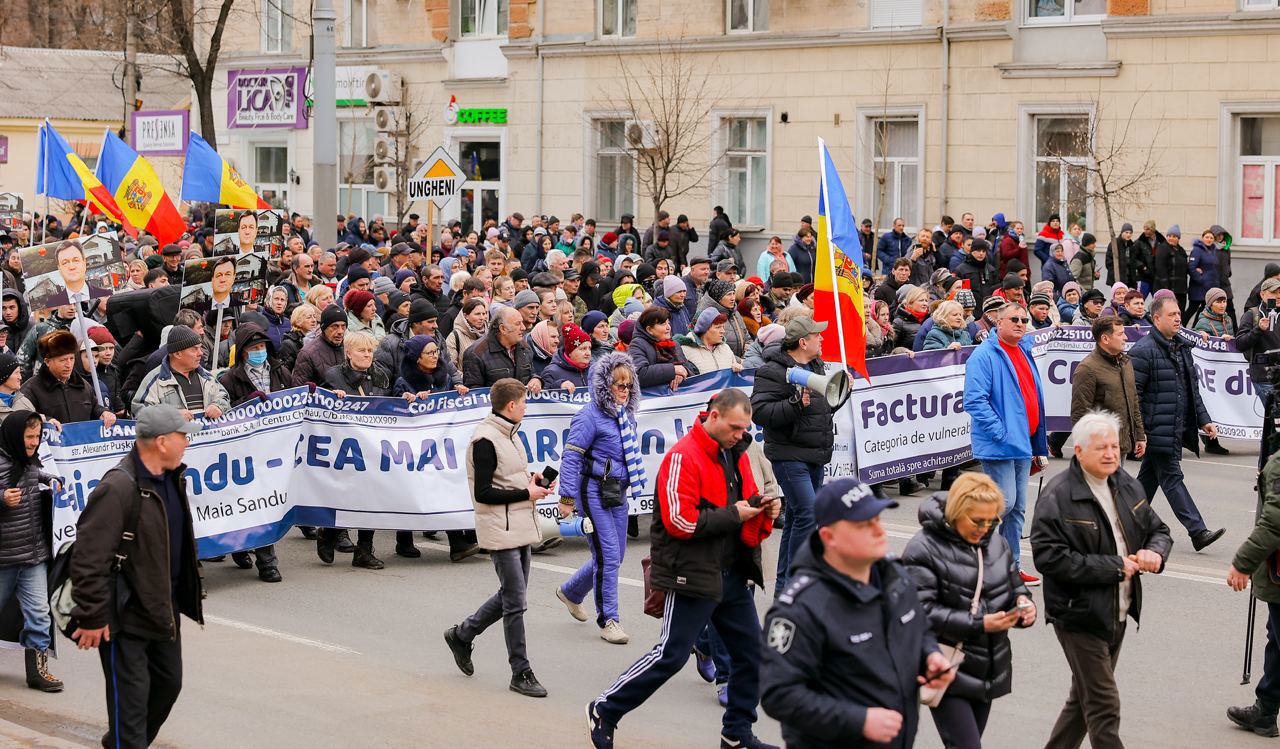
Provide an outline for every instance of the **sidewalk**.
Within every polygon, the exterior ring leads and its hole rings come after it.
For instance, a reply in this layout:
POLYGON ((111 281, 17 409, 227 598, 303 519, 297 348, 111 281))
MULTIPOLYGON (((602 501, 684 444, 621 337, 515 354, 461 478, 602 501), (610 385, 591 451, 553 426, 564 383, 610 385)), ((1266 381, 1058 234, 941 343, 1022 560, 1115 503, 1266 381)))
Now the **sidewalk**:
POLYGON ((85 749, 86 745, 47 735, 6 720, 0 718, 0 746, 24 749, 85 749))

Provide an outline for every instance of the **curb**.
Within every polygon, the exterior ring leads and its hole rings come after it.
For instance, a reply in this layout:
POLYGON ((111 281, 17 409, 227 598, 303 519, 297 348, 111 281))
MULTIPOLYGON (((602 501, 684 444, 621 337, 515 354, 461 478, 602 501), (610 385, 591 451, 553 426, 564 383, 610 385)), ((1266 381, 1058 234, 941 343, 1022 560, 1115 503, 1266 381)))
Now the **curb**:
POLYGON ((86 745, 73 742, 54 736, 42 733, 4 719, 0 719, 0 745, 24 749, 85 749, 86 745))

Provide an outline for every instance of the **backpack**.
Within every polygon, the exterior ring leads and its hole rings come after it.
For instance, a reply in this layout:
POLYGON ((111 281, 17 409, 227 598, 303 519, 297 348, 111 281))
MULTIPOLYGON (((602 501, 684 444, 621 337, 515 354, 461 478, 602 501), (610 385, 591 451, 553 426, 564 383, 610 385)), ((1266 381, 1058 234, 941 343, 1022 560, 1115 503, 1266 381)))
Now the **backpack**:
MULTIPOLYGON (((74 587, 71 577, 71 562, 76 541, 67 541, 58 551, 48 570, 48 582, 50 613, 54 624, 61 633, 69 639, 80 627, 79 620, 72 614, 75 604, 73 599, 74 587)), ((110 583, 113 615, 118 615, 128 602, 131 592, 127 580, 122 573, 123 564, 129 557, 136 537, 142 496, 136 493, 129 507, 110 573, 110 583)), ((112 625, 117 617, 112 616, 112 625)))

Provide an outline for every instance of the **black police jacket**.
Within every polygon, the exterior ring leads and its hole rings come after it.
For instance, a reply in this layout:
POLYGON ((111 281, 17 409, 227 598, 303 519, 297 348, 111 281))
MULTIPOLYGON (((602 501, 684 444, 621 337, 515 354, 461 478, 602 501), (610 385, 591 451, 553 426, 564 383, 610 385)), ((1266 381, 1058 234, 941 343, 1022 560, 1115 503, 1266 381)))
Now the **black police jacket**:
MULTIPOLYGON (((1119 585, 1123 578, 1123 560, 1119 555, 1111 523, 1090 489, 1077 459, 1072 459, 1070 468, 1047 482, 1037 501, 1030 539, 1035 567, 1042 574, 1046 620, 1066 630, 1111 639, 1118 623, 1119 585)), ((1140 483, 1121 469, 1108 479, 1129 553, 1148 548, 1167 561, 1173 543, 1168 528, 1153 510, 1140 483)), ((1142 600, 1140 575, 1131 577, 1132 587, 1128 616, 1139 622, 1142 600)))
POLYGON ((878 585, 863 585, 836 571, 821 559, 821 543, 815 532, 793 565, 791 583, 770 608, 765 622, 766 644, 760 673, 763 710, 782 724, 782 734, 788 749, 856 749, 866 747, 904 749, 913 745, 919 719, 917 676, 925 672, 925 659, 938 648, 910 575, 900 563, 886 558, 873 565, 873 581, 878 578, 878 585), (862 737, 866 710, 871 707, 891 708, 904 716, 903 728, 893 742, 877 745, 862 737))

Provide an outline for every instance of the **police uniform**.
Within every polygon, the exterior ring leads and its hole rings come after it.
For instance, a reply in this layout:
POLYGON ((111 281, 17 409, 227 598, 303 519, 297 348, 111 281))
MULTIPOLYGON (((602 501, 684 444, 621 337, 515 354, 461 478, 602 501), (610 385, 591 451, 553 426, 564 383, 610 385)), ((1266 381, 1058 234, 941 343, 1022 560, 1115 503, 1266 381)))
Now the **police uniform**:
MULTIPOLYGON (((795 560, 791 582, 769 610, 764 627, 766 640, 761 671, 762 708, 782 724, 782 734, 788 749, 810 749, 872 747, 911 747, 918 727, 918 676, 926 672, 926 658, 938 648, 908 571, 899 561, 886 558, 873 564, 868 585, 835 570, 822 558, 823 546, 816 530, 795 560), (901 732, 888 744, 873 743, 862 735, 868 707, 890 708, 904 716, 901 732)), ((868 487, 850 479, 833 482, 820 491, 814 507, 818 528, 840 520, 869 520, 897 502, 875 499, 868 487), (863 496, 846 503, 841 497, 855 492, 863 496)))

